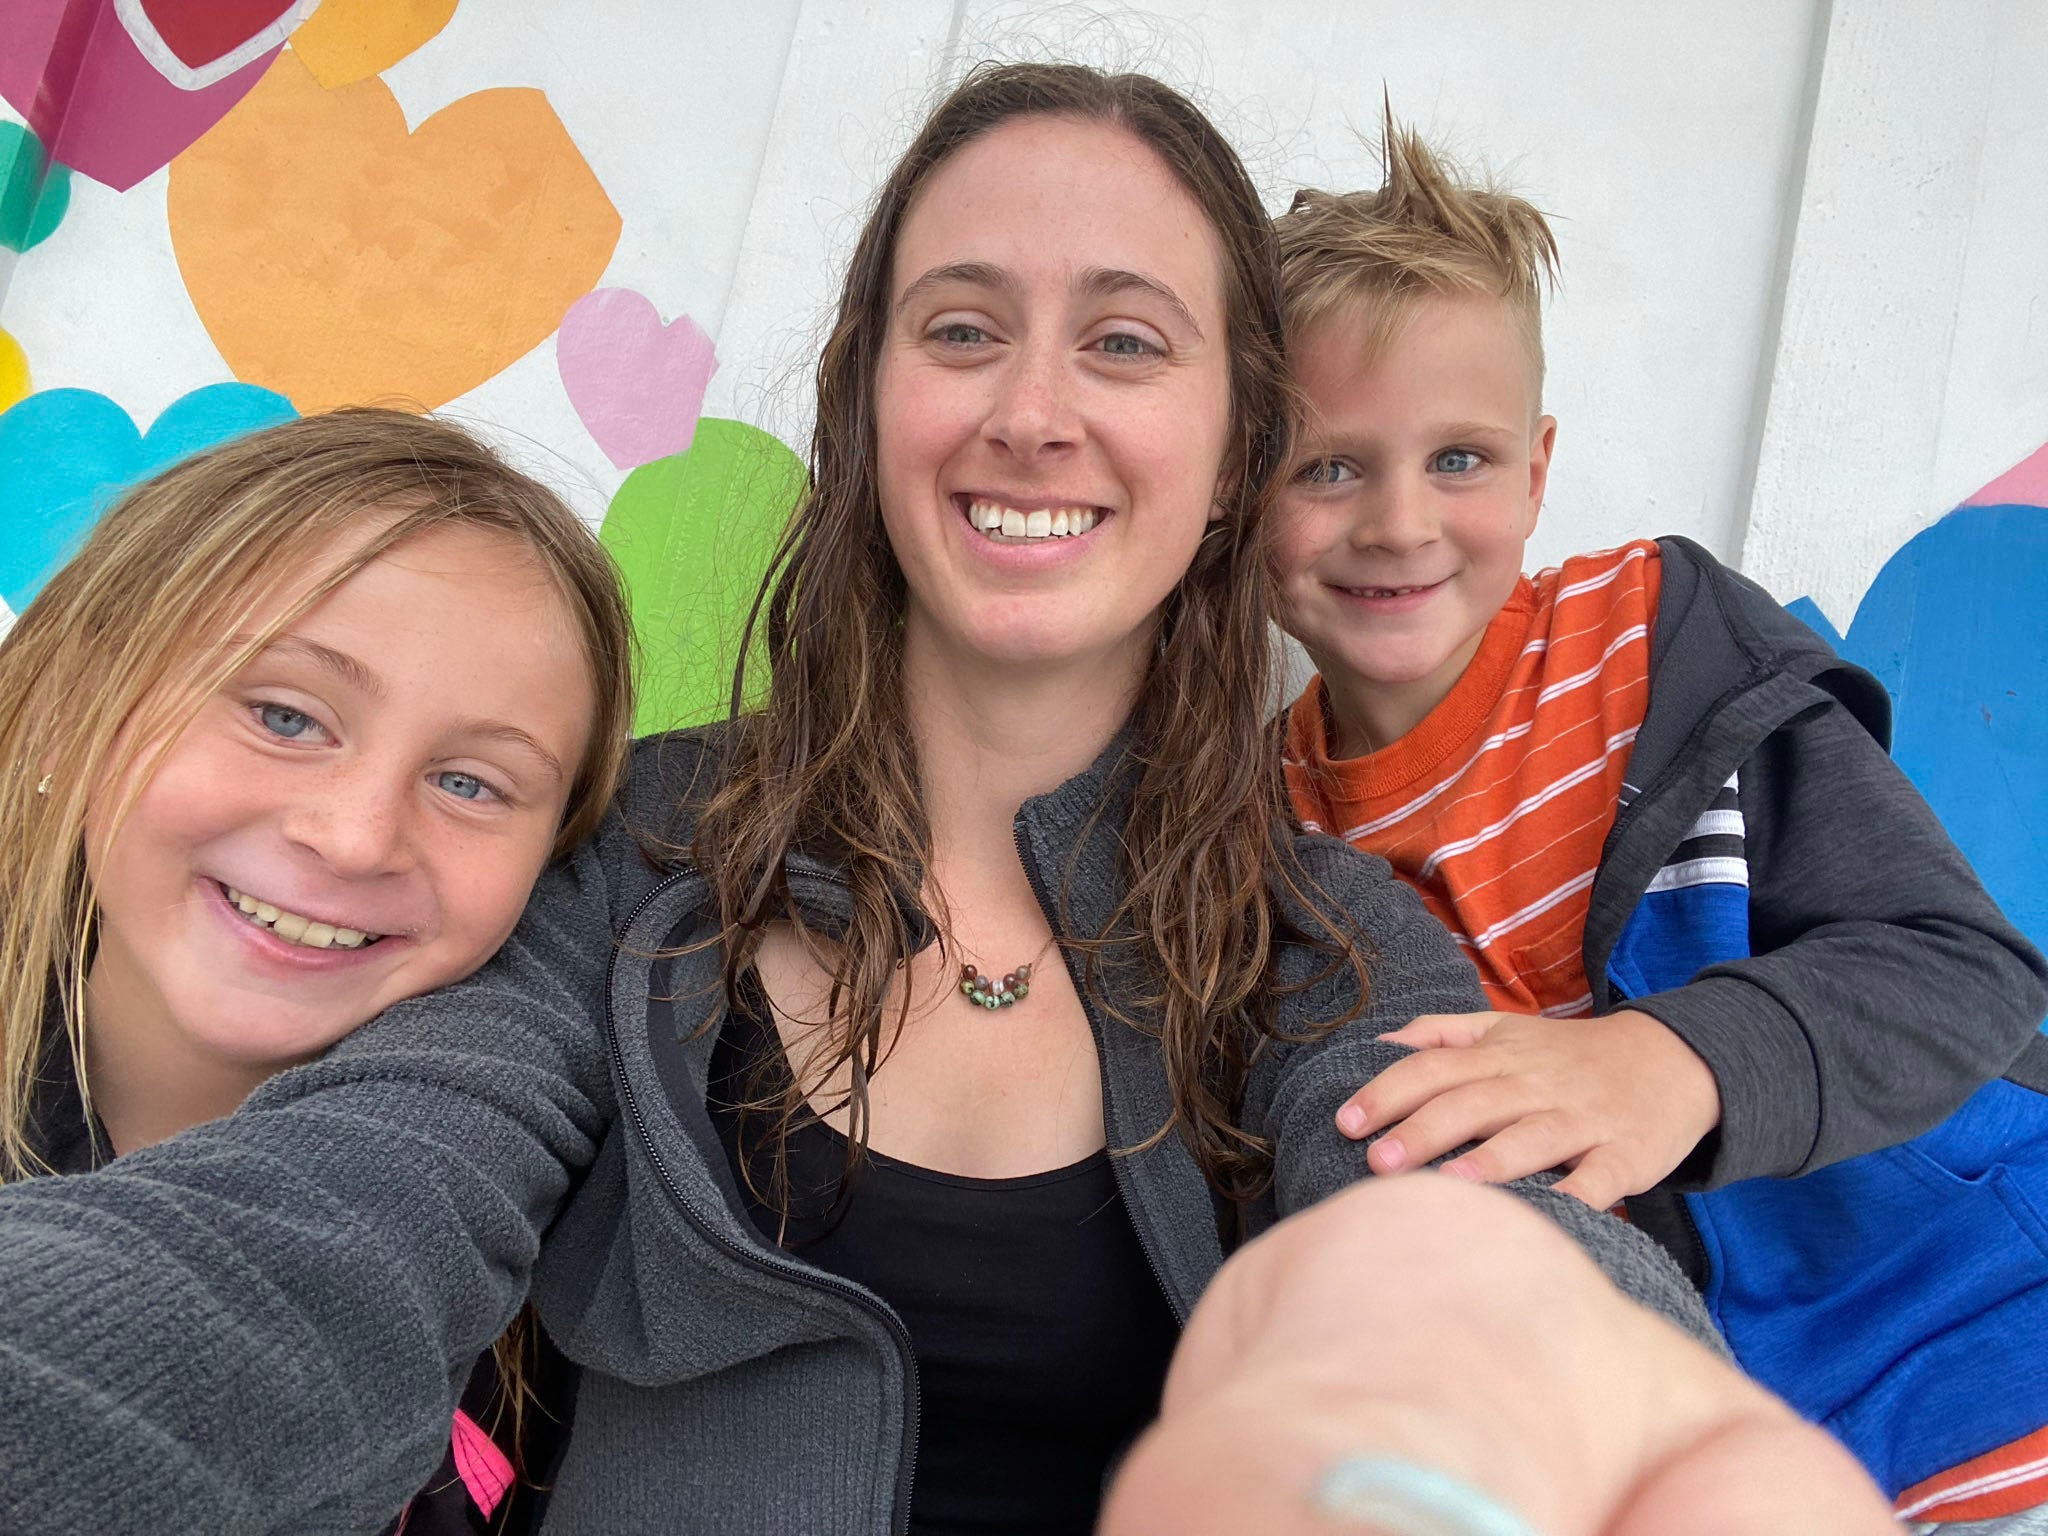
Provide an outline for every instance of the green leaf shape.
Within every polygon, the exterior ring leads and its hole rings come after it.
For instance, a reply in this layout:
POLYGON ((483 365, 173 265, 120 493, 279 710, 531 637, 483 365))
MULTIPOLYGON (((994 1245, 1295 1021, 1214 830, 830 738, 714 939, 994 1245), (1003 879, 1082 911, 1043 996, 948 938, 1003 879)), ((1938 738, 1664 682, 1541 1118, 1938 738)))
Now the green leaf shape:
POLYGON ((24 253, 54 233, 68 209, 71 171, 65 166, 47 161, 42 143, 32 131, 19 123, 0 122, 0 245, 24 253))
MULTIPOLYGON (((687 451, 635 468, 610 503, 599 537, 623 571, 642 653, 635 730, 645 735, 722 718, 727 712, 746 617, 787 521, 807 483, 803 465, 776 437, 741 422, 704 417, 687 451)), ((758 644, 749 664, 749 704, 757 703, 767 679, 758 644)))

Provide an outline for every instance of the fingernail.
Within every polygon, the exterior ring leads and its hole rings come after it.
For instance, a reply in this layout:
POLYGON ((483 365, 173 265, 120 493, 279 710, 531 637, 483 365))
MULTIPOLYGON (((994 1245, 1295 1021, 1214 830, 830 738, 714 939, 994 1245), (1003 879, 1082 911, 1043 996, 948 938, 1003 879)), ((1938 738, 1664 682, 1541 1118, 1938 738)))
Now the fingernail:
POLYGON ((1327 1515, 1376 1527, 1390 1536, 1538 1536, 1531 1526, 1489 1495, 1440 1471, 1397 1458, 1377 1455, 1356 1455, 1336 1463, 1321 1478, 1314 1498, 1319 1511, 1327 1515))
POLYGON ((1337 1114, 1337 1125, 1341 1132, 1348 1136, 1355 1138, 1363 1136, 1368 1131, 1368 1117, 1362 1109, 1352 1104, 1346 1104, 1337 1114))
POLYGON ((1374 1153, 1379 1167, 1386 1172, 1395 1172, 1407 1165, 1408 1157, 1405 1148, 1397 1139, 1386 1138, 1375 1144, 1374 1153))
POLYGON ((1462 1160, 1458 1160, 1442 1165, 1441 1172, 1453 1178, 1470 1183, 1478 1183, 1483 1182, 1481 1175, 1471 1164, 1462 1160))

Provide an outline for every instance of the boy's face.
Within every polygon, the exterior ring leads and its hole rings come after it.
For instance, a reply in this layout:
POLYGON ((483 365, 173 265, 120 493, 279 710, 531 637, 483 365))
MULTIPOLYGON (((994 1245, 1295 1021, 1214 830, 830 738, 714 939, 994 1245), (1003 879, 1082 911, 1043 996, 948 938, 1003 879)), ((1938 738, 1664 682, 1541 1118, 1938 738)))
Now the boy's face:
POLYGON ((1341 317, 1311 330, 1294 352, 1297 377, 1308 398, 1311 416, 1281 506, 1278 555, 1287 625, 1323 673, 1338 727, 1334 747, 1347 756, 1386 746, 1413 728, 1444 698, 1478 649, 1486 627, 1514 591, 1541 505, 1555 430, 1553 418, 1538 418, 1530 362, 1505 303, 1486 295, 1427 298, 1378 356, 1367 361, 1361 326, 1341 317))

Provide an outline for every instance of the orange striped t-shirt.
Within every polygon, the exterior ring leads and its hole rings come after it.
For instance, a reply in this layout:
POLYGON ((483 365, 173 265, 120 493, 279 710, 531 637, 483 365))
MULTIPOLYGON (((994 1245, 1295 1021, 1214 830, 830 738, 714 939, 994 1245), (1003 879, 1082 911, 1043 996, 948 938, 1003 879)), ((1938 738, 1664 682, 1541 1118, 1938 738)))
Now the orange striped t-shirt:
POLYGON ((1590 891, 1604 842, 1615 820, 1630 750, 1647 708, 1649 647, 1661 577, 1660 554, 1653 541, 1571 559, 1518 584, 1450 693, 1407 736, 1362 758, 1331 759, 1327 695, 1318 676, 1291 707, 1286 755, 1287 782, 1302 821, 1387 859, 1473 958, 1494 1008, 1572 1018, 1592 1012, 1581 949, 1590 891))

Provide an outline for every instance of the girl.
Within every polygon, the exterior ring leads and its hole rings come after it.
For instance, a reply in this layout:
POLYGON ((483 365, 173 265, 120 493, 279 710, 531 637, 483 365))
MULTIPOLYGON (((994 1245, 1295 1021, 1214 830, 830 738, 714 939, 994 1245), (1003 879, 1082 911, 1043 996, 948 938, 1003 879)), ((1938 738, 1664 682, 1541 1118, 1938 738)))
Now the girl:
MULTIPOLYGON (((127 493, 18 620, 0 656, 0 840, 0 974, 48 979, 0 998, 0 1178, 79 1172, 233 1110, 267 1076, 317 1055, 387 1005, 471 974, 509 934, 543 865, 588 836, 618 780, 629 713, 626 610, 607 558, 565 504, 454 427, 394 412, 353 411, 287 423, 197 455, 127 493)), ((498 1420, 510 1448, 522 1410, 519 1340, 509 1335, 498 1351, 511 1376, 500 1394, 481 1364, 442 1475, 412 1510, 408 1531, 465 1530, 501 1503, 506 1460, 477 1427, 498 1420)))
MULTIPOLYGON (((1273 248, 1262 206, 1235 155, 1193 106, 1158 82, 1066 66, 979 70, 937 109, 885 185, 856 249, 822 364, 811 482, 767 598, 768 703, 726 728, 643 743, 616 821, 542 883, 517 932, 475 978, 393 1009, 322 1059, 265 1084, 237 1114, 59 1191, 0 1190, 0 1345, 22 1368, 0 1374, 0 1510, 33 1500, 68 1528, 346 1531, 373 1525, 436 1451, 450 1371, 513 1313, 529 1273, 548 1331, 584 1369, 546 1526, 556 1532, 1086 1532, 1118 1448, 1152 1413, 1178 1328, 1236 1240, 1364 1175, 1364 1148, 1337 1135, 1334 1110, 1397 1052, 1376 1037, 1418 1014, 1479 1007, 1472 970, 1386 867, 1289 827, 1269 729, 1267 517, 1289 424, 1273 248), (84 1455, 104 1383, 136 1376, 115 1439, 84 1455), (90 1323, 53 1316, 57 1287, 94 1286, 90 1323)), ((1626 1287, 1704 1333, 1698 1301, 1643 1237, 1569 1198, 1522 1186, 1626 1287)), ((1457 1320, 1426 1296, 1376 1297, 1360 1284, 1355 1343, 1391 1326, 1439 1339, 1457 1320)), ((1249 1460, 1241 1470, 1282 1504, 1300 1492, 1249 1460)))

